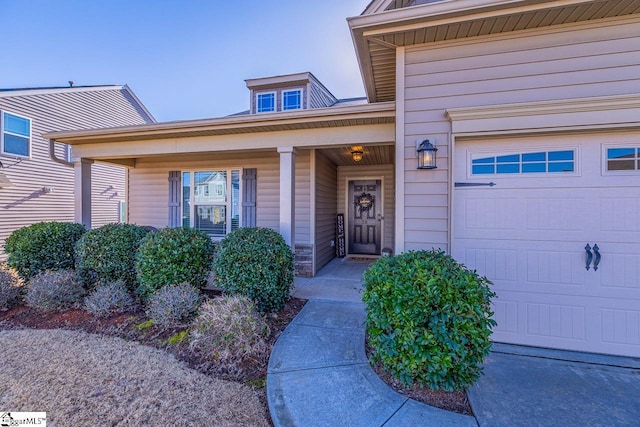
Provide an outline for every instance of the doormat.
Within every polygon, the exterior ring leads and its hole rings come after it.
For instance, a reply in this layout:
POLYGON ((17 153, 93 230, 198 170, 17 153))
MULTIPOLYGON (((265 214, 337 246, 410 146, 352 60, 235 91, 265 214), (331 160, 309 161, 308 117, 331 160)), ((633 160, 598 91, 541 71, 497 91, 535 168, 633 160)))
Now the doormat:
POLYGON ((347 259, 347 261, 353 261, 370 262, 374 262, 376 261, 378 257, 365 257, 357 256, 359 257, 349 256, 347 259))

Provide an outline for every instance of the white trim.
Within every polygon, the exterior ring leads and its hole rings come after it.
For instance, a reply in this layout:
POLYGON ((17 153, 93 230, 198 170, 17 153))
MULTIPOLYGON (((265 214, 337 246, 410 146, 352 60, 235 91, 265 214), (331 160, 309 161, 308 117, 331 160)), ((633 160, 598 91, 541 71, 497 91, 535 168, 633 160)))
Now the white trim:
POLYGON ((397 255, 405 251, 405 228, 404 224, 405 210, 405 169, 404 165, 405 159, 405 56, 405 47, 399 47, 396 52, 396 95, 395 148, 395 231, 394 229, 395 241, 394 250, 397 255))
POLYGON ((640 138, 639 140, 624 142, 604 142, 601 146, 601 172, 602 176, 623 176, 625 175, 636 176, 640 174, 640 156, 637 150, 640 150, 640 138), (636 150, 635 155, 636 169, 632 170, 608 170, 608 157, 607 150, 613 148, 633 148, 636 150))
POLYGON ((350 182, 357 181, 364 181, 371 180, 380 181, 380 188, 381 210, 380 214, 381 218, 379 221, 380 225, 380 251, 385 248, 385 243, 384 239, 385 231, 385 221, 384 216, 385 208, 384 175, 380 176, 373 176, 351 177, 347 175, 345 178, 345 219, 344 217, 345 225, 345 256, 348 257, 351 255, 360 255, 357 253, 351 253, 349 245, 350 243, 349 233, 350 207, 351 205, 349 196, 350 186, 350 182))
POLYGON ((522 146, 518 145, 514 145, 507 149, 500 150, 483 148, 467 150, 466 155, 466 169, 465 173, 466 179, 499 178, 509 179, 510 178, 556 178, 564 176, 581 176, 581 151, 579 145, 564 146, 560 148, 556 146, 544 145, 526 145, 522 146), (545 172, 522 172, 523 161, 520 158, 519 165, 520 173, 497 173, 497 167, 498 163, 493 163, 496 167, 496 172, 492 174, 472 174, 472 166, 473 156, 477 155, 489 157, 496 157, 512 155, 519 155, 535 153, 546 152, 544 163, 545 165, 545 172), (562 161, 548 161, 548 153, 560 151, 573 151, 573 172, 547 172, 549 164, 558 163, 562 161))
POLYGON ((282 89, 280 93, 281 102, 280 105, 280 111, 293 111, 303 109, 304 94, 304 90, 301 88, 293 88, 291 89, 282 89), (298 108, 290 108, 285 110, 284 106, 285 94, 285 93, 289 93, 292 92, 298 92, 300 97, 300 100, 298 108))
POLYGON ((260 92, 254 92, 255 94, 255 114, 261 114, 272 113, 277 112, 277 105, 278 107, 277 98, 277 91, 262 91, 260 92), (259 104, 258 100, 259 96, 264 95, 269 95, 269 94, 273 95, 274 99, 273 106, 274 110, 264 111, 259 111, 259 104))
POLYGON ((30 96, 47 94, 68 93, 83 92, 106 91, 117 89, 118 90, 125 88, 121 85, 110 85, 108 86, 67 87, 55 88, 38 88, 28 89, 30 88, 5 91, 0 91, 0 98, 7 97, 25 96, 26 95, 30 96))
POLYGON ((0 156, 10 157, 24 159, 32 159, 33 146, 32 119, 28 117, 5 110, 0 110, 0 156), (25 136, 17 134, 10 132, 5 132, 4 127, 4 118, 5 114, 17 117, 28 121, 29 126, 28 147, 28 155, 24 155, 12 153, 5 152, 4 147, 4 139, 5 133, 11 135, 21 138, 25 138, 25 136))

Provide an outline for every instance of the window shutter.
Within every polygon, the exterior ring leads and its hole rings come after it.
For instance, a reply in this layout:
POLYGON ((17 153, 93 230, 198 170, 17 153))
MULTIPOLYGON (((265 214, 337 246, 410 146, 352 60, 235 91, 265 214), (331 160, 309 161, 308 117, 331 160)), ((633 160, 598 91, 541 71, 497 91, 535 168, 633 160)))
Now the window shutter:
POLYGON ((257 188, 257 168, 244 168, 242 177, 243 183, 242 218, 242 227, 256 227, 256 210, 257 188))
POLYGON ((168 227, 177 227, 181 226, 180 203, 181 171, 170 171, 168 180, 169 182, 169 190, 168 217, 168 227))

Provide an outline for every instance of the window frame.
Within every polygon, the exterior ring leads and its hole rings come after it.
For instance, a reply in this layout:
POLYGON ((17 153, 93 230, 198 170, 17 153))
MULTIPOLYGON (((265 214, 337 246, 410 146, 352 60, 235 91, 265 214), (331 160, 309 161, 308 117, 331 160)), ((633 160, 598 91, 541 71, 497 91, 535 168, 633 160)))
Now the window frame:
POLYGON ((32 155, 32 119, 23 115, 14 113, 4 110, 0 110, 0 155, 18 158, 27 159, 31 159, 32 155), (18 154, 5 151, 5 134, 16 136, 20 138, 25 138, 25 136, 6 131, 4 127, 5 125, 5 115, 9 115, 23 119, 28 121, 29 128, 28 131, 29 133, 27 145, 28 154, 26 155, 18 154))
POLYGON ((636 141, 634 142, 608 143, 602 144, 601 156, 602 174, 605 175, 636 175, 640 174, 640 141, 636 141), (635 152, 635 157, 634 159, 636 168, 629 170, 609 170, 608 165, 609 160, 608 155, 608 150, 617 148, 623 149, 626 148, 632 148, 635 152))
POLYGON ((277 102, 277 91, 268 91, 264 92, 256 92, 255 95, 255 112, 258 114, 263 114, 276 112, 278 103, 277 102), (261 96, 265 96, 267 95, 272 95, 273 97, 273 109, 271 110, 260 111, 260 105, 259 100, 261 96))
POLYGON ((296 89, 283 89, 281 93, 281 111, 294 111, 303 109, 303 91, 300 87, 296 89), (286 108, 285 110, 285 94, 289 93, 293 93, 294 92, 298 92, 299 96, 299 103, 297 108, 286 108))
MULTIPOLYGON (((580 146, 564 146, 562 147, 525 147, 508 150, 502 149, 495 149, 489 150, 485 149, 475 150, 468 150, 467 155, 467 179, 480 178, 484 177, 499 178, 528 177, 546 177, 551 178, 563 176, 580 176, 580 146), (548 172, 548 166, 551 163, 560 163, 563 161, 549 161, 549 152, 573 151, 573 171, 569 172, 548 172), (522 167, 523 163, 522 156, 528 154, 540 153, 545 152, 545 172, 523 172, 522 167), (497 173, 498 157, 514 156, 519 155, 519 172, 515 173, 497 173), (473 174, 473 161, 484 157, 495 157, 493 165, 496 167, 494 173, 478 174, 473 174), (479 156, 475 160, 473 156, 479 156)), ((516 164, 514 161, 510 163, 504 163, 505 165, 512 164, 516 164)), ((539 162, 523 162, 531 164, 539 162)))
MULTIPOLYGON (((238 172, 238 192, 237 199, 238 219, 237 221, 239 229, 242 223, 242 206, 243 194, 242 175, 243 167, 230 167, 228 168, 210 168, 184 169, 180 171, 181 182, 180 189, 180 196, 181 204, 185 202, 185 198, 184 190, 185 186, 184 177, 185 173, 189 173, 189 228, 194 228, 196 211, 195 195, 196 195, 195 177, 196 173, 203 172, 207 173, 220 172, 225 172, 227 177, 226 189, 228 196, 226 202, 223 203, 215 202, 200 204, 197 206, 224 206, 226 211, 225 219, 226 227, 224 234, 211 234, 205 231, 210 238, 215 241, 222 239, 233 230, 233 190, 232 177, 233 172, 238 172)), ((181 226, 184 226, 184 207, 181 206, 181 226)))

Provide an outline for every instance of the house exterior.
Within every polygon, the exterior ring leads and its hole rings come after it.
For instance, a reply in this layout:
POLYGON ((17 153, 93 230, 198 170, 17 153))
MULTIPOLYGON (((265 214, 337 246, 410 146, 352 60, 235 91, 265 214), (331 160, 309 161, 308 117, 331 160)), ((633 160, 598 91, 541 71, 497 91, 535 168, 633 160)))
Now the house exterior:
MULTIPOLYGON (((144 124, 156 121, 128 87, 120 86, 98 86, 10 89, 0 90, 0 212, 0 249, 4 246, 5 239, 16 229, 41 221, 74 221, 74 172, 70 148, 65 144, 54 144, 55 161, 51 156, 49 141, 42 137, 43 133, 54 131, 144 124)), ((96 163, 91 183, 92 190, 92 225, 96 227, 107 223, 120 221, 126 194, 126 169, 120 166, 96 163)), ((0 261, 7 258, 4 251, 0 250, 0 261)))
MULTIPOLYGON (((494 341, 629 356, 640 356, 640 32, 640 2, 629 0, 565 0, 545 1, 467 0, 433 1, 373 0, 362 15, 348 19, 367 94, 367 102, 339 102, 323 90, 325 104, 311 100, 317 80, 308 73, 247 81, 251 102, 247 114, 214 119, 51 134, 50 138, 73 145, 77 176, 88 173, 82 159, 116 162, 129 166, 129 220, 156 226, 178 226, 180 214, 194 221, 198 203, 192 189, 198 172, 227 172, 227 193, 240 189, 216 209, 228 232, 235 226, 257 225, 275 228, 295 250, 299 273, 313 274, 335 255, 336 216, 343 214, 347 255, 376 255, 386 248, 396 253, 417 249, 440 248, 493 281, 496 293, 494 341), (436 168, 418 170, 418 151, 426 140, 435 145, 436 168)), ((88 220, 90 212, 79 199, 79 219, 88 220)))

